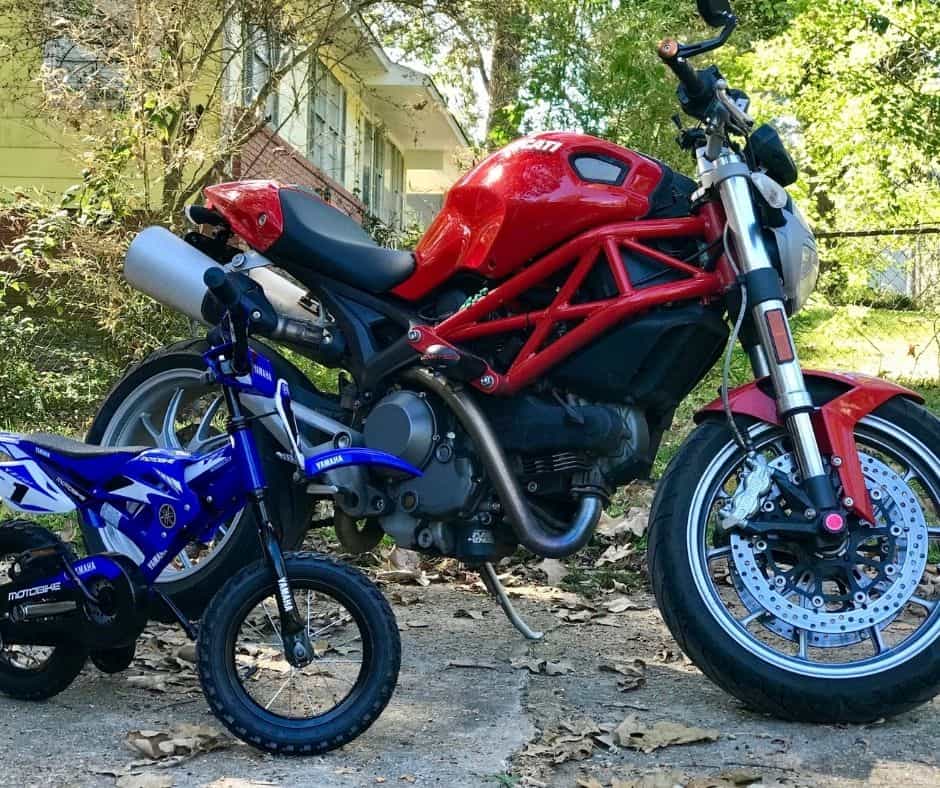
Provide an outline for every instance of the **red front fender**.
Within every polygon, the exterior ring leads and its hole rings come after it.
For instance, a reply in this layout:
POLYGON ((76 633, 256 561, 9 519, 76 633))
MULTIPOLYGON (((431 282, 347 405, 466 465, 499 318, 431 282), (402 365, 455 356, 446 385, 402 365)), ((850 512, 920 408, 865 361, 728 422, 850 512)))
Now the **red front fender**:
MULTIPOLYGON (((818 406, 813 418, 816 435, 823 454, 841 458, 842 462, 838 469, 845 496, 853 501, 852 510, 860 517, 869 522, 874 522, 874 515, 865 484, 853 432, 857 422, 891 399, 900 396, 923 404, 923 398, 915 392, 884 380, 857 373, 840 373, 806 370, 804 374, 810 389, 814 380, 834 382, 845 390, 818 406)), ((729 394, 730 407, 734 413, 779 426, 781 422, 777 411, 776 400, 762 389, 761 382, 756 381, 734 389, 729 394)), ((724 412, 720 397, 697 412, 694 421, 699 422, 724 412)))

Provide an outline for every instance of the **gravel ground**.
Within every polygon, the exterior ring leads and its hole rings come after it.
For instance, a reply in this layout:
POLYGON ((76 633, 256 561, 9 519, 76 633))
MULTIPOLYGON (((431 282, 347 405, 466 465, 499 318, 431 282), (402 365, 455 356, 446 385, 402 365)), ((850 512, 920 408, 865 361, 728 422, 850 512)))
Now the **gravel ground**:
MULTIPOLYGON (((436 584, 428 588, 389 587, 403 634, 404 662, 398 691, 380 720, 362 738, 328 756, 303 759, 273 758, 231 741, 218 750, 166 763, 147 763, 125 743, 128 731, 143 729, 165 731, 185 723, 216 727, 199 691, 197 678, 183 661, 160 692, 129 684, 128 675, 149 675, 145 662, 118 676, 104 676, 89 666, 72 688, 49 702, 33 705, 0 698, 4 724, 0 729, 0 785, 141 786, 370 786, 375 784, 461 787, 510 785, 587 786, 658 786, 663 785, 728 786, 756 783, 787 786, 940 785, 936 747, 940 708, 937 701, 894 720, 870 726, 811 726, 785 723, 749 713, 690 666, 674 646, 649 597, 630 597, 640 609, 609 615, 600 623, 560 623, 543 593, 519 600, 521 611, 548 634, 542 643, 525 644, 486 596, 469 590, 436 584), (600 745, 596 737, 631 714, 641 727, 664 721, 711 730, 718 740, 666 747, 648 754, 600 745), (622 692, 617 685, 632 679, 598 667, 610 663, 631 665, 643 659, 641 687, 622 692), (454 615, 459 609, 485 613, 480 620, 454 615)), ((173 653, 181 642, 168 629, 154 627, 140 650, 146 660, 173 653)))

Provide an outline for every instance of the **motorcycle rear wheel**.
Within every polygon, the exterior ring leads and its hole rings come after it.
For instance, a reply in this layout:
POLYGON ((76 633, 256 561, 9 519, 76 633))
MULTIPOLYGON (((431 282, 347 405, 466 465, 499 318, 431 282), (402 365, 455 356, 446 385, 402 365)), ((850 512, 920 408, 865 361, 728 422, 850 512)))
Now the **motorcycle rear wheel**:
MULTIPOLYGON (((940 689, 940 595, 924 572, 929 550, 940 540, 940 461, 932 448, 940 445, 940 422, 927 410, 907 400, 896 398, 859 423, 856 433, 868 485, 878 500, 877 538, 867 540, 859 525, 846 565, 851 565, 858 554, 860 569, 848 579, 839 603, 841 583, 827 575, 825 597, 817 589, 813 566, 820 566, 819 577, 826 571, 824 556, 788 557, 778 541, 724 535, 715 522, 715 510, 732 489, 743 456, 723 422, 710 421, 697 428, 672 461, 659 485, 651 514, 649 564, 654 591, 665 622, 681 648, 710 679, 751 708, 783 719, 820 723, 862 723, 899 714, 931 699, 940 689), (794 585, 785 585, 787 566, 793 568, 794 585), (776 576, 782 592, 774 597, 776 576), (790 601, 793 611, 779 612, 790 601)), ((752 441, 780 467, 788 467, 786 434, 764 423, 750 426, 752 441)))
MULTIPOLYGON (((202 356, 208 347, 206 340, 188 340, 158 350, 127 371, 106 396, 87 434, 87 442, 104 445, 151 445, 195 451, 212 449, 214 441, 226 439, 221 425, 225 415, 220 391, 201 380, 206 368, 202 356)), ((186 548, 161 575, 156 585, 189 617, 197 620, 215 593, 230 577, 261 554, 254 514, 244 509, 206 549, 186 548)), ((291 468, 276 457, 276 442, 264 429, 255 430, 265 468, 268 496, 284 534, 284 549, 292 549, 299 545, 311 521, 314 501, 301 487, 293 483, 291 468)), ((89 553, 117 551, 139 561, 142 557, 133 544, 114 528, 94 528, 82 520, 82 531, 89 553)), ((172 620, 162 605, 154 605, 153 617, 172 620)))

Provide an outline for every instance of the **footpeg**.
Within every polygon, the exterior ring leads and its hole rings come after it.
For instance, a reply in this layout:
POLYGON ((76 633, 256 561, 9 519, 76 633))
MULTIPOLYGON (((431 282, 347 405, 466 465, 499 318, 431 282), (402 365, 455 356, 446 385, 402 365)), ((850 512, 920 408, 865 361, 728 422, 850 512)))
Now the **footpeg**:
POLYGON ((544 636, 543 632, 533 630, 521 617, 513 606, 505 589, 500 582, 493 566, 489 561, 483 565, 483 570, 481 574, 481 579, 488 591, 497 601, 512 625, 528 640, 541 640, 544 636))

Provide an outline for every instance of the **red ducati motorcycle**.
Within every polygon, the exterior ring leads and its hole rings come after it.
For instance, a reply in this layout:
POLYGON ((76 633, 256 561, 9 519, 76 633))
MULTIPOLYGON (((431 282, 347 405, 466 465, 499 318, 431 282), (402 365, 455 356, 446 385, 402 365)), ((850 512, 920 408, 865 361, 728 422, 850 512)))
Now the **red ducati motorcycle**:
MULTIPOLYGON (((724 355, 722 396, 695 416, 698 424, 660 481, 652 512, 649 563, 655 592, 666 623, 685 652, 707 676, 754 708, 798 721, 865 721, 898 713, 932 697, 940 685, 940 598, 922 581, 932 541, 940 539, 940 425, 912 391, 866 376, 802 370, 788 322, 816 285, 818 261, 814 237, 786 192, 798 171, 773 127, 754 125, 744 93, 730 89, 715 65, 696 70, 688 60, 723 45, 737 23, 726 1, 698 0, 702 16, 721 33, 700 44, 663 43, 658 54, 679 79, 680 106, 697 124, 679 136, 698 169, 694 180, 634 151, 580 133, 542 133, 517 140, 469 171, 448 193, 443 209, 413 252, 380 248, 351 220, 306 191, 265 180, 207 187, 205 205, 188 209, 202 230, 180 238, 157 226, 142 231, 128 250, 125 273, 132 285, 197 320, 213 324, 220 308, 202 282, 206 269, 218 266, 253 304, 251 332, 339 371, 338 394, 326 393, 285 357, 267 348, 276 375, 289 383, 305 452, 359 445, 395 454, 423 471, 420 479, 361 467, 325 469, 323 486, 306 487, 294 481, 288 440, 269 400, 244 398, 260 423, 265 465, 288 548, 301 540, 317 497, 337 496, 334 528, 348 550, 368 549, 385 533, 405 548, 458 558, 480 568, 486 583, 524 635, 537 637, 512 610, 491 565, 522 546, 538 556, 567 557, 588 544, 607 498, 620 486, 648 474, 677 405, 724 355), (739 340, 752 361, 755 382, 728 391, 729 352, 739 340)), ((201 341, 163 348, 115 385, 88 436, 94 442, 209 448, 224 437, 215 418, 222 397, 206 383, 201 341)), ((208 548, 184 550, 161 578, 163 590, 193 615, 256 546, 246 511, 208 548)), ((116 531, 88 529, 90 549, 134 552, 116 531)))

